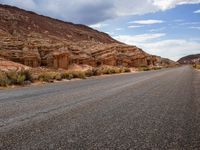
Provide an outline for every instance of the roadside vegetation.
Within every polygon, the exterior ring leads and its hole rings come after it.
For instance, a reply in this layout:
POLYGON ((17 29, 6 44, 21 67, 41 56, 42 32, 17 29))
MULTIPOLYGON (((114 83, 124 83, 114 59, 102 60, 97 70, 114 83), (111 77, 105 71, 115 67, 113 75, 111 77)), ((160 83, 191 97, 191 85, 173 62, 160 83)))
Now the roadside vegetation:
POLYGON ((32 82, 32 76, 30 72, 31 71, 25 70, 21 70, 23 71, 15 72, 14 71, 8 72, 2 72, 1 70, 0 75, 0 86, 4 86, 5 88, 5 86, 14 85, 24 85, 29 83, 32 82))
POLYGON ((195 64, 192 66, 196 69, 200 69, 200 64, 195 64))
POLYGON ((154 70, 158 70, 162 69, 162 67, 156 66, 150 67, 144 66, 140 66, 142 67, 139 67, 138 71, 147 71, 154 70))
POLYGON ((13 85, 19 85, 21 86, 29 84, 35 82, 49 82, 60 81, 64 79, 70 80, 73 79, 84 79, 88 77, 95 76, 106 75, 110 74, 127 73, 132 71, 128 68, 124 67, 117 67, 105 66, 101 66, 103 67, 98 67, 86 70, 87 71, 51 71, 47 70, 39 72, 40 73, 35 74, 34 71, 24 70, 17 72, 11 71, 13 72, 6 72, 0 71, 0 86, 5 87, 13 85))
MULTIPOLYGON (((83 71, 71 70, 68 71, 64 70, 58 71, 60 70, 42 69, 38 70, 40 71, 30 70, 23 70, 16 72, 13 71, 7 72, 0 71, 0 85, 1 87, 5 87, 15 85, 23 86, 32 83, 39 82, 46 82, 50 83, 52 82, 64 80, 79 79, 85 79, 88 77, 104 75, 118 74, 131 72, 130 68, 124 67, 102 66, 100 66, 83 71)), ((157 66, 152 67, 142 66, 137 69, 137 71, 142 71, 159 70, 163 68, 161 67, 155 67, 157 66)), ((200 65, 196 65, 198 66, 194 66, 195 68, 200 69, 200 65)))

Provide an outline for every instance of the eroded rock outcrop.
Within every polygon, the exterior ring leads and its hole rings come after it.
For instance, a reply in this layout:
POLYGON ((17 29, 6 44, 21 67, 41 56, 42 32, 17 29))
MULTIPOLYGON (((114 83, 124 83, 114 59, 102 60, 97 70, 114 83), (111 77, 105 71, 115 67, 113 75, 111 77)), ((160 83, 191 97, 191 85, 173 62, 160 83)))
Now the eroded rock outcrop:
POLYGON ((0 71, 8 72, 11 71, 16 71, 25 70, 29 69, 29 67, 21 64, 6 60, 7 59, 0 58, 0 71))
POLYGON ((160 61, 159 57, 148 54, 141 49, 135 46, 129 46, 112 39, 109 35, 95 30, 83 25, 78 25, 38 15, 34 13, 25 11, 11 6, 0 5, 0 57, 16 62, 32 67, 46 66, 52 68, 61 68, 68 69, 68 66, 72 64, 84 64, 92 66, 108 65, 115 66, 137 67, 142 66, 149 66, 158 64, 160 61))

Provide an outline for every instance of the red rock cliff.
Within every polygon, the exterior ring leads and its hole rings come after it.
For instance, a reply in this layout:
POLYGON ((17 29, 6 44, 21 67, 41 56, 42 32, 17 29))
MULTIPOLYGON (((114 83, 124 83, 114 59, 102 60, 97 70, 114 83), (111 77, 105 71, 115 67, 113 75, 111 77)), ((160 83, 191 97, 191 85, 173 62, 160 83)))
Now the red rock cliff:
POLYGON ((43 66, 67 69, 70 64, 87 64, 93 66, 105 65, 133 67, 154 65, 159 61, 159 57, 150 55, 135 46, 129 46, 113 39, 107 34, 97 31, 86 26, 65 22, 40 15, 14 7, 4 5, 0 5, 0 57, 33 67, 43 66))

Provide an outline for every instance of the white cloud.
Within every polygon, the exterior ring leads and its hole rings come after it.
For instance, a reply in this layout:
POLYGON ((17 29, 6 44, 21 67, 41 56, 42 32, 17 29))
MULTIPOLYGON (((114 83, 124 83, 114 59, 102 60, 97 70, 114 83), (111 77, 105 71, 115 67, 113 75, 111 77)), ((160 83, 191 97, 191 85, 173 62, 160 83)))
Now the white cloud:
POLYGON ((115 36, 117 34, 113 32, 104 32, 110 35, 111 36, 115 36))
POLYGON ((165 33, 158 33, 154 34, 143 34, 131 36, 129 35, 120 35, 113 37, 116 39, 127 44, 132 45, 136 44, 137 43, 141 43, 146 42, 150 40, 155 39, 162 37, 166 35, 165 33))
POLYGON ((188 28, 200 30, 200 27, 195 27, 193 26, 188 28))
POLYGON ((179 24, 179 25, 183 26, 196 25, 200 25, 200 22, 184 22, 179 24))
POLYGON ((172 21, 175 22, 179 22, 177 23, 182 22, 185 20, 181 19, 176 19, 172 21))
POLYGON ((169 40, 164 40, 150 43, 146 43, 143 45, 141 46, 147 50, 147 52, 161 56, 173 59, 173 60, 177 60, 182 57, 191 54, 195 54, 200 53, 200 43, 195 41, 188 40, 182 39, 167 39, 169 40))
POLYGON ((123 28, 116 28, 115 30, 119 31, 123 30, 123 28))
POLYGON ((90 25, 91 28, 98 29, 102 28, 106 26, 108 26, 108 24, 101 23, 97 23, 97 24, 90 25))
POLYGON ((165 22, 161 20, 137 20, 135 21, 128 22, 131 23, 140 24, 144 25, 153 24, 159 24, 165 22))
POLYGON ((127 27, 130 28, 139 28, 144 26, 138 25, 131 25, 127 27))
POLYGON ((157 28, 149 30, 151 32, 158 32, 162 31, 166 29, 166 27, 161 27, 163 28, 157 28))
POLYGON ((75 0, 71 1, 67 0, 15 0, 0 0, 0 3, 14 5, 18 7, 34 11, 38 13, 67 21, 71 21, 77 23, 91 24, 95 24, 110 19, 121 16, 130 15, 139 15, 153 12, 162 11, 172 8, 178 5, 185 4, 195 4, 200 3, 200 0, 108 0, 110 1, 104 0, 75 0))
POLYGON ((142 48, 143 49, 147 52, 151 54, 152 54, 168 58, 175 60, 177 60, 185 55, 194 54, 200 53, 200 45, 199 41, 200 39, 193 40, 179 39, 174 39, 160 40, 158 39, 166 34, 163 33, 159 33, 155 34, 146 34, 138 35, 134 36, 124 35, 115 36, 114 38, 120 41, 130 45, 137 45, 137 46, 142 48))
POLYGON ((200 10, 196 10, 196 11, 193 12, 195 13, 200 13, 200 10))
POLYGON ((177 5, 188 4, 195 4, 200 3, 200 0, 153 0, 153 4, 162 10, 166 10, 172 8, 173 8, 177 5))

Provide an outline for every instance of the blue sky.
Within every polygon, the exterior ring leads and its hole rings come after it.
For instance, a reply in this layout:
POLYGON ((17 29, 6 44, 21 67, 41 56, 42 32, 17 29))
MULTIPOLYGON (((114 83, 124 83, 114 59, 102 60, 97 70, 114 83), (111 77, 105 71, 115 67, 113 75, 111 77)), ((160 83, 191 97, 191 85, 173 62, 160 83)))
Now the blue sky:
POLYGON ((0 0, 0 3, 12 5, 29 10, 55 18, 76 23, 80 23, 88 25, 93 28, 110 34, 114 38, 130 45, 135 45, 144 49, 146 52, 175 60, 177 60, 181 57, 186 55, 200 53, 200 0, 108 0, 75 0, 71 1, 63 0, 0 0))

